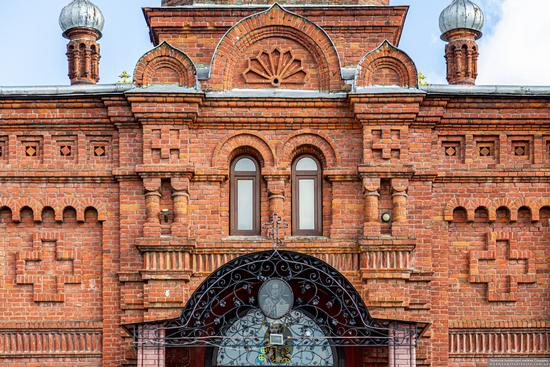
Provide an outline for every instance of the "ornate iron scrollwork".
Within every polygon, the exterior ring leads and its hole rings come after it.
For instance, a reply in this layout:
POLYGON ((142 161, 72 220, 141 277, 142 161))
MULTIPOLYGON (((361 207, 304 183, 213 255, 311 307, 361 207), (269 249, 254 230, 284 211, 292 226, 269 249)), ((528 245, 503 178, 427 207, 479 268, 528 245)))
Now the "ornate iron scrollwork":
POLYGON ((312 256, 289 251, 276 250, 250 254, 235 259, 214 272, 199 287, 189 300, 180 317, 156 325, 161 330, 159 340, 140 340, 139 345, 160 345, 164 347, 178 347, 211 346, 221 348, 227 346, 247 348, 273 346, 272 340, 266 342, 267 332, 257 333, 235 332, 234 327, 250 321, 251 315, 260 315, 267 330, 283 340, 278 349, 266 350, 281 359, 285 355, 275 354, 288 347, 291 355, 293 350, 302 350, 306 346, 377 346, 400 345, 414 346, 418 330, 414 324, 401 328, 397 322, 373 319, 361 298, 350 282, 336 270, 326 263, 312 256), (261 286, 273 279, 279 279, 292 289, 293 301, 290 311, 277 320, 261 312, 258 297, 261 286), (304 331, 308 328, 313 331, 314 339, 304 331))

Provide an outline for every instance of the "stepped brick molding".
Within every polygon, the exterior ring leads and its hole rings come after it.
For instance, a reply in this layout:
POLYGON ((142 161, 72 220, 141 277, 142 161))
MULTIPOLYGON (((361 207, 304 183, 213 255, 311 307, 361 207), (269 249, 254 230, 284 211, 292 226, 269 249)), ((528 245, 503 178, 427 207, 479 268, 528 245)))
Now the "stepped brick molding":
POLYGON ((35 233, 33 240, 33 250, 18 252, 16 256, 16 283, 23 285, 33 285, 33 300, 36 302, 64 302, 65 292, 65 284, 80 284, 82 281, 82 262, 78 251, 72 249, 64 243, 64 237, 62 233, 51 232, 35 233), (31 263, 36 263, 33 268, 39 267, 41 269, 30 270, 31 263), (47 243, 53 244, 48 247, 47 243))
POLYGON ((520 250, 518 243, 518 238, 515 233, 503 232, 490 232, 487 236, 487 251, 481 251, 474 250, 470 252, 470 282, 475 283, 486 283, 488 287, 488 299, 491 303, 500 301, 509 302, 517 301, 518 284, 536 283, 536 272, 535 257, 533 252, 529 250, 520 250), (525 262, 524 270, 518 270, 513 264, 519 262, 525 262), (505 289, 500 285, 503 281, 507 283, 505 289), (489 267, 493 268, 483 271, 480 269, 489 267), (497 247, 506 246, 504 251, 497 247), (489 264, 483 267, 483 263, 489 264))

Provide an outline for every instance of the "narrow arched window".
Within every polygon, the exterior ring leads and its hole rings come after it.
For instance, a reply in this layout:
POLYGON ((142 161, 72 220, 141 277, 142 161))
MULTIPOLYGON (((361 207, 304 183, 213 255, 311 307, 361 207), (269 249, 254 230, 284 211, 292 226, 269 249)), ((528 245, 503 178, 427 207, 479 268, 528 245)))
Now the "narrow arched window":
POLYGON ((292 217, 293 235, 316 236, 322 235, 322 187, 321 170, 320 165, 317 159, 308 155, 299 157, 294 163, 292 174, 293 190, 292 217))
POLYGON ((241 156, 234 161, 231 167, 231 189, 230 198, 231 202, 230 217, 231 235, 241 235, 248 236, 259 235, 260 231, 259 227, 260 207, 259 199, 260 193, 260 177, 259 166, 256 160, 249 156, 241 156))

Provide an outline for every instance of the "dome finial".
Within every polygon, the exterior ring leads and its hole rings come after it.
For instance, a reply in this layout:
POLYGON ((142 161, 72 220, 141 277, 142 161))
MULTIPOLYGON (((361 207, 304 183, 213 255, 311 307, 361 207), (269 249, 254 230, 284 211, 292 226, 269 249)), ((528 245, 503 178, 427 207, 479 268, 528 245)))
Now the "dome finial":
POLYGON ((72 29, 77 28, 82 28, 93 29, 99 33, 98 39, 101 38, 104 25, 104 17, 100 9, 89 0, 74 0, 62 9, 59 19, 60 26, 63 32, 63 36, 68 39, 67 32, 72 29))
POLYGON ((440 27, 442 34, 442 39, 446 40, 445 35, 450 31, 458 29, 468 29, 477 32, 476 39, 480 38, 482 34, 481 32, 484 24, 484 15, 482 9, 476 4, 470 0, 453 0, 451 4, 442 11, 439 19, 440 27))

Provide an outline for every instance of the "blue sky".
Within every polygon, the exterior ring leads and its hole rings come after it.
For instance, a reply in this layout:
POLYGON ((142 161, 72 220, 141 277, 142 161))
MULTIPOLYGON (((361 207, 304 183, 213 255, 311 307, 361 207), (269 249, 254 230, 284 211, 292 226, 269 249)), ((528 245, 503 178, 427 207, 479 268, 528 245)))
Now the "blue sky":
MULTIPOLYGON (((547 61, 550 56, 550 32, 547 28, 546 15, 550 13, 550 0, 477 0, 487 15, 484 37, 481 41, 480 84, 550 84, 550 71, 547 61), (523 42, 521 54, 509 45, 519 46, 523 42), (539 18, 540 28, 535 26, 539 18)), ((66 41, 62 36, 58 24, 58 16, 61 9, 70 0, 2 0, 0 7, 0 48, 2 56, 0 60, 0 85, 60 85, 67 84, 65 51, 66 41)), ((158 6, 161 0, 93 0, 105 13, 106 23, 102 38, 101 83, 114 83, 121 71, 126 70, 131 73, 139 57, 152 47, 141 8, 145 6, 158 6)), ((442 10, 451 0, 392 0, 392 4, 402 4, 411 5, 400 47, 414 59, 419 70, 426 74, 430 83, 445 83, 444 43, 439 39, 438 16, 442 10)))

